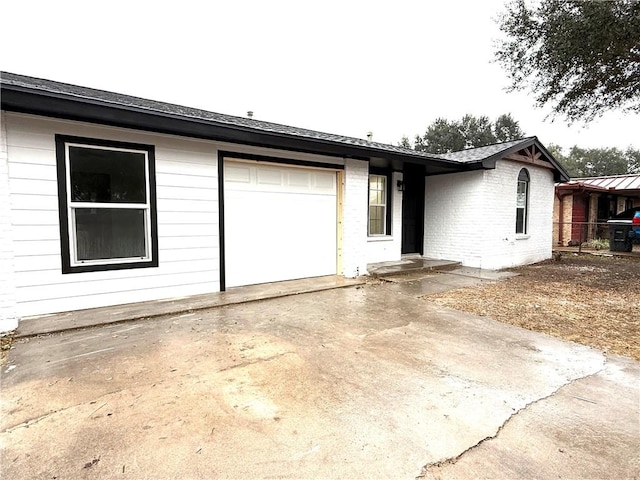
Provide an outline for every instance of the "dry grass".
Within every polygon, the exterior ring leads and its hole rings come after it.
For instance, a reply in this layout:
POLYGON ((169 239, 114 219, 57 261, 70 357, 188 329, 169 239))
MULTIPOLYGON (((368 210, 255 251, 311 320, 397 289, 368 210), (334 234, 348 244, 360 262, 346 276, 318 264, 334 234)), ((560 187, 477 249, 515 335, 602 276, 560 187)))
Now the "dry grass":
POLYGON ((607 256, 564 254, 559 262, 551 261, 516 269, 520 276, 501 282, 429 296, 429 300, 448 307, 479 315, 487 316, 502 322, 541 332, 597 348, 609 353, 624 355, 640 361, 640 258, 619 258, 607 256))
POLYGON ((12 348, 13 342, 13 335, 2 335, 0 338, 0 366, 4 365, 5 361, 8 351, 12 348))

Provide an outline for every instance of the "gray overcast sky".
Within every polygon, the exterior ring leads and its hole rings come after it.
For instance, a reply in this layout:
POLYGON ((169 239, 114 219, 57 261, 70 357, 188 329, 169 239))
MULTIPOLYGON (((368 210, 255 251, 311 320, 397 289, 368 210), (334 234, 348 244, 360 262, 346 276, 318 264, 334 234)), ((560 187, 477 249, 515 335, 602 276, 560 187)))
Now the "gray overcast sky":
POLYGON ((371 130, 376 141, 395 144, 405 135, 421 134, 436 117, 456 119, 467 113, 495 118, 502 113, 511 113, 528 135, 537 135, 544 144, 555 143, 563 146, 640 148, 640 116, 613 112, 587 125, 568 126, 563 119, 544 120, 551 110, 534 109, 532 97, 525 93, 505 93, 507 79, 499 65, 492 63, 493 43, 500 33, 493 19, 503 8, 504 0, 390 1, 325 0, 321 2, 289 1, 120 1, 96 2, 60 0, 3 2, 0 12, 2 16, 0 66, 3 70, 241 116, 251 109, 258 119, 362 138, 371 130))

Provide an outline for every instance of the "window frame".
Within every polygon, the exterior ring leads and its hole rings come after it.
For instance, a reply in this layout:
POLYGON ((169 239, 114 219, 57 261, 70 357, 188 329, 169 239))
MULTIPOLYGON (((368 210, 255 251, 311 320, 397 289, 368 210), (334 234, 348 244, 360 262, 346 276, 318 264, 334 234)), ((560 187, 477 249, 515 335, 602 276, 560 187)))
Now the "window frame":
POLYGON ((531 177, 528 170, 526 168, 522 168, 519 172, 517 181, 516 196, 516 220, 515 231, 516 235, 523 236, 529 235, 528 234, 529 204, 531 177), (525 193, 524 205, 520 206, 518 197, 521 185, 524 185, 525 193), (519 210, 523 210, 522 231, 518 231, 518 214, 519 210))
POLYGON ((367 198, 367 233, 368 237, 373 238, 389 237, 392 235, 391 228, 391 174, 387 172, 383 172, 378 170, 371 170, 368 175, 367 186, 368 197, 367 198), (380 177, 385 179, 385 189, 384 194, 385 204, 371 204, 371 177, 380 177), (373 207, 384 207, 384 212, 383 216, 384 220, 383 227, 383 233, 371 233, 370 214, 370 208, 373 207))
POLYGON ((60 235, 61 242, 62 274, 139 268, 158 267, 157 215, 156 206, 155 157, 155 146, 149 145, 64 135, 55 135, 56 149, 60 235), (71 200, 71 174, 69 152, 70 147, 86 148, 110 151, 137 153, 143 154, 145 158, 145 189, 146 199, 145 203, 105 202, 80 202, 71 200), (129 209, 144 210, 144 225, 145 257, 136 257, 84 260, 77 260, 76 211, 83 209, 129 209))

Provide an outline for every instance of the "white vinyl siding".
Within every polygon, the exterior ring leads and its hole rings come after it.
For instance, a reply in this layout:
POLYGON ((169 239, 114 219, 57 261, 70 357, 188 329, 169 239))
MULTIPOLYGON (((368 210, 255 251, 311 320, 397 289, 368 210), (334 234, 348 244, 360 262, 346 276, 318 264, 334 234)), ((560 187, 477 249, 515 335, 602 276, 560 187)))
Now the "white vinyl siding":
POLYGON ((25 316, 219 291, 217 151, 213 143, 121 129, 12 113, 6 113, 7 141, 9 157, 9 181, 14 251, 14 276, 18 315, 25 316), (81 273, 62 275, 56 170, 55 134, 155 145, 159 267, 81 273))
POLYGON ((16 308, 15 287, 13 265, 13 259, 15 252, 13 244, 13 238, 12 225, 15 218, 11 210, 11 201, 9 185, 9 174, 5 113, 0 110, 0 334, 17 328, 18 318, 16 308))

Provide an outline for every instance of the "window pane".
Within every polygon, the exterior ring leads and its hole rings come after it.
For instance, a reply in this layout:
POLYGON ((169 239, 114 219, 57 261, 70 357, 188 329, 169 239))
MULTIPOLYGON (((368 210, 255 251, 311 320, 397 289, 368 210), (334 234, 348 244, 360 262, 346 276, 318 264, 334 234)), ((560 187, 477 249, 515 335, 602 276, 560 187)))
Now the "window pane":
POLYGON ((145 167, 146 157, 144 153, 116 151, 91 148, 69 146, 69 164, 71 180, 71 200, 79 202, 118 203, 146 203, 146 190, 145 167))
POLYGON ((525 209, 523 208, 517 208, 516 213, 516 233, 525 233, 524 228, 525 209))
POLYGON ((517 195, 517 207, 525 207, 526 205, 527 187, 527 183, 525 182, 518 182, 517 195))
POLYGON ((134 258, 146 257, 145 211, 144 209, 74 209, 76 226, 77 261, 119 258, 134 258))
POLYGON ((376 206, 369 206, 369 234, 376 235, 383 235, 384 233, 385 218, 384 217, 384 207, 376 206))
POLYGON ((372 175, 369 181, 369 205, 386 205, 386 177, 382 176, 372 175))

